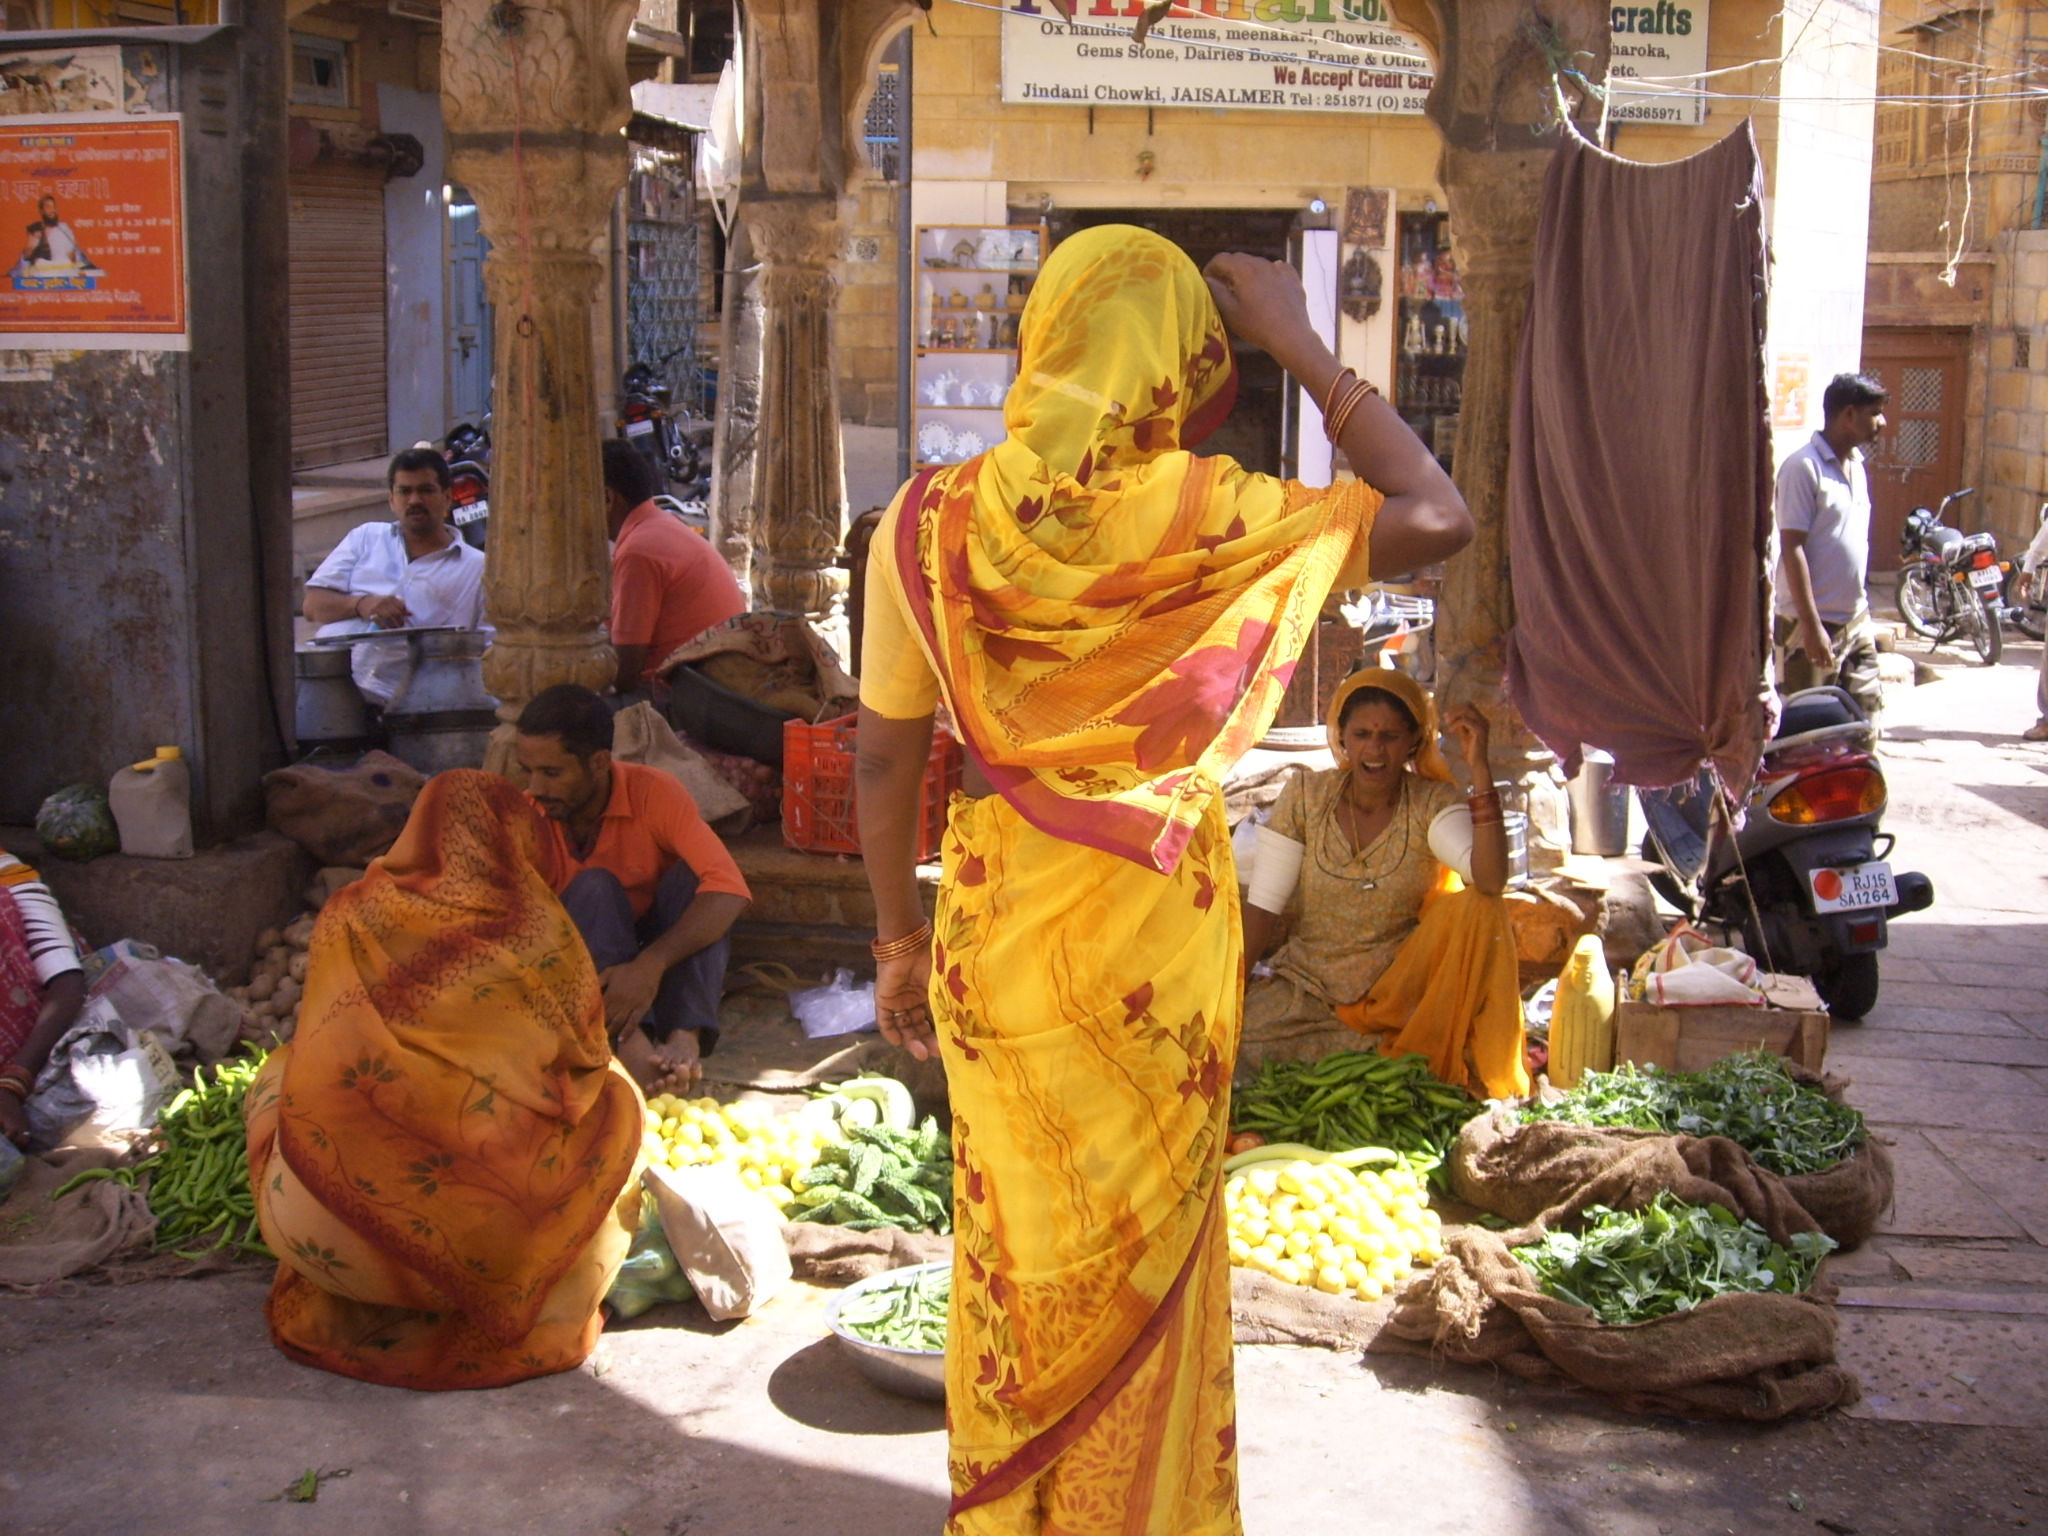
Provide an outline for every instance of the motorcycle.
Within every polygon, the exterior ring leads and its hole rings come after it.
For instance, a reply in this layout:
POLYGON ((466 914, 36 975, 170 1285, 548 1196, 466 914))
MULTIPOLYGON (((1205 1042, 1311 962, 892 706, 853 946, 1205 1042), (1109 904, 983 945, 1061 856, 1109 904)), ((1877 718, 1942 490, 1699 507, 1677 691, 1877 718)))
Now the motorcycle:
POLYGON ((1974 492, 1968 488, 1948 494, 1936 509, 1917 508, 1907 517, 1901 537, 1901 565, 1895 582, 1898 611, 1909 629, 1937 645, 1966 637, 1985 666, 1996 664, 2002 652, 2005 570, 1999 559, 1995 535, 1989 533, 1965 534, 1941 521, 1952 503, 1974 492))
POLYGON ((677 487, 684 501, 702 500, 708 496, 709 482, 701 431, 683 419, 673 407, 671 390, 647 363, 633 363, 621 379, 621 403, 617 423, 618 434, 649 459, 677 487))
MULTIPOLYGON (((2027 583, 2024 596, 2015 595, 2020 582, 2020 572, 2016 564, 2008 573, 2004 594, 2006 620, 2031 639, 2038 641, 2048 638, 2048 569, 2037 571, 2027 583)), ((2048 527, 2048 502, 2043 502, 2038 513, 2038 526, 2048 527)))
POLYGON ((1920 872, 1894 872, 1889 860, 1894 840, 1878 827, 1888 795, 1871 725, 1847 693, 1830 685, 1790 695, 1736 828, 1709 775, 1676 790, 1638 791, 1647 827, 1642 856, 1662 866, 1651 883, 1691 920, 1740 937, 1743 949, 1767 969, 1807 976, 1836 1018, 1861 1019, 1875 1004, 1879 990, 1878 953, 1886 946, 1888 922, 1933 904, 1933 883, 1920 872))
POLYGON ((490 453, 488 427, 459 422, 445 437, 443 451, 450 467, 450 519, 466 542, 481 550, 487 548, 489 505, 489 479, 487 467, 490 453))

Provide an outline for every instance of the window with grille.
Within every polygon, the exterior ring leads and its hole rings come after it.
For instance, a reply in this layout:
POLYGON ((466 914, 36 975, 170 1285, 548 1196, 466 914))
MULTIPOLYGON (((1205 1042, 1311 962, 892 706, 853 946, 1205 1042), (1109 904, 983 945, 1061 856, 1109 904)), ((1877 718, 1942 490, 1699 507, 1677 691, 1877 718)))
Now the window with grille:
POLYGON ((1916 29, 1919 53, 1930 56, 1919 61, 1919 94, 1925 99, 1917 109, 1920 127, 1919 163, 1943 163, 1966 154, 1970 135, 1970 116, 1983 75, 1983 11, 1960 9, 1916 29))
POLYGON ((1940 456, 1940 424, 1938 420, 1924 419, 1907 419, 1896 424, 1891 462, 1904 466, 1922 466, 1936 463, 1940 456))
MULTIPOLYGON (((1902 53, 1888 52, 1881 55, 1878 70, 1878 103, 1876 108, 1873 153, 1873 171, 1908 169, 1913 163, 1914 108, 1907 102, 1886 106, 1885 97, 1907 98, 1914 94, 1917 78, 1916 61, 1902 53)), ((1904 46, 1917 46, 1918 34, 1910 32, 1903 35, 1904 46)))
POLYGON ((902 108, 900 71, 897 65, 889 62, 879 67, 875 88, 864 117, 864 136, 869 161, 877 175, 886 182, 899 182, 902 178, 902 148, 900 131, 902 108))
POLYGON ((2018 370, 2030 370, 2031 338, 2030 334, 2022 332, 2015 335, 2013 339, 2013 367, 2018 370))
POLYGON ((1890 404, 1901 413, 1925 413, 1938 412, 1942 409, 1944 374, 1940 368, 1910 367, 1901 369, 1901 382, 1890 404))

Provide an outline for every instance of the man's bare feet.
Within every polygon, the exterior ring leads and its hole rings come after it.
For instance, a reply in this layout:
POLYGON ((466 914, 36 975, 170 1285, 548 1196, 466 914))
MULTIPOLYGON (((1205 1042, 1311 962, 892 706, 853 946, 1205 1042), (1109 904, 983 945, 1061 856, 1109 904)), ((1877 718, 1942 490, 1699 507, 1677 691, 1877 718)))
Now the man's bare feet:
POLYGON ((656 1045, 639 1026, 632 1026, 624 1032, 615 1050, 617 1057, 646 1094, 680 1093, 695 1085, 702 1076, 698 1036, 695 1030, 678 1030, 664 1044, 656 1045))

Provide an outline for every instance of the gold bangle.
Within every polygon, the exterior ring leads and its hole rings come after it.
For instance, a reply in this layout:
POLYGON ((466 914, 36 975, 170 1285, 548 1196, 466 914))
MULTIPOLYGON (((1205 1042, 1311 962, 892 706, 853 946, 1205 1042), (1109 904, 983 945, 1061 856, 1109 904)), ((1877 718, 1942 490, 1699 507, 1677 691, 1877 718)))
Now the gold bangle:
POLYGON ((1339 387, 1347 376, 1356 380, 1357 376, 1354 370, 1348 367, 1341 367, 1338 373, 1334 376, 1328 389, 1319 405, 1320 412, 1327 421, 1339 396, 1339 387))
POLYGON ((1378 394, 1377 388, 1367 381, 1360 379, 1355 382, 1344 398, 1325 419, 1326 435, 1332 443, 1336 443, 1349 417, 1366 397, 1378 394))
POLYGON ((927 920, 911 933, 887 940, 877 939, 870 942, 871 956, 878 961, 886 961, 904 957, 928 946, 933 932, 931 923, 927 920))

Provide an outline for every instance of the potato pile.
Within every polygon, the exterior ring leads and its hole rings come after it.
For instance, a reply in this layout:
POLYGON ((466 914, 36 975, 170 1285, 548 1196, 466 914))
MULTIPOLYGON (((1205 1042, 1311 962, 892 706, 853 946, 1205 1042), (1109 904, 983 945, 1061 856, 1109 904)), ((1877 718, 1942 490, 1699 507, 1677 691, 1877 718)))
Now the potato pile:
POLYGON ((266 929, 257 940, 252 978, 246 985, 228 989, 227 996, 244 1010, 242 1039, 267 1043, 288 1041, 294 1032, 308 964, 308 950, 316 916, 308 912, 283 929, 266 929))

